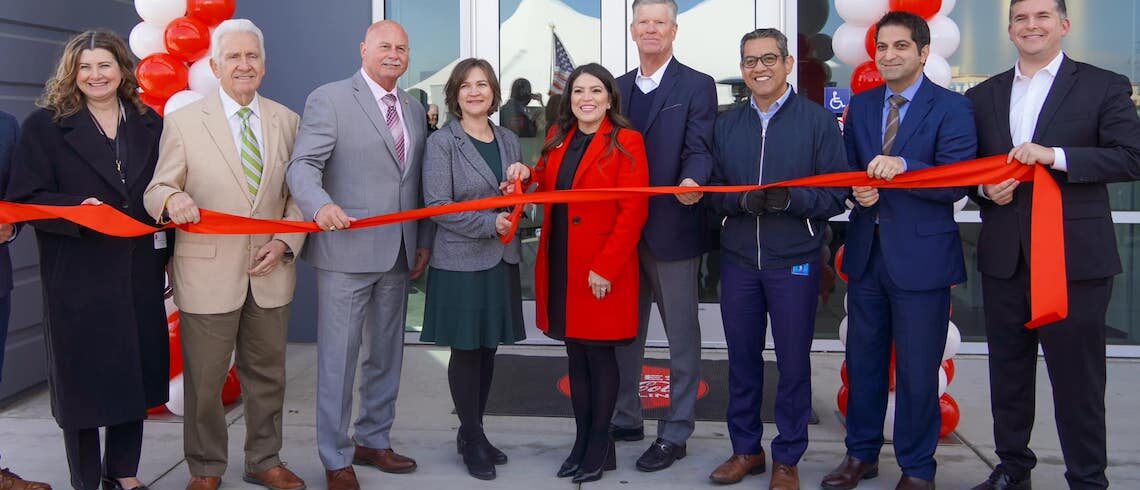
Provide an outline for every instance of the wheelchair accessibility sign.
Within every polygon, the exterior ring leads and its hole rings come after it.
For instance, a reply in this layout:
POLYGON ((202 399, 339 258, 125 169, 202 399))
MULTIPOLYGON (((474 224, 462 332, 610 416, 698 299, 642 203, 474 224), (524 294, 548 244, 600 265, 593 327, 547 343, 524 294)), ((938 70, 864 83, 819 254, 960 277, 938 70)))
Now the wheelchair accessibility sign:
POLYGON ((851 93, 850 89, 830 87, 824 87, 824 104, 825 108, 834 113, 838 114, 842 114, 850 101, 851 93))

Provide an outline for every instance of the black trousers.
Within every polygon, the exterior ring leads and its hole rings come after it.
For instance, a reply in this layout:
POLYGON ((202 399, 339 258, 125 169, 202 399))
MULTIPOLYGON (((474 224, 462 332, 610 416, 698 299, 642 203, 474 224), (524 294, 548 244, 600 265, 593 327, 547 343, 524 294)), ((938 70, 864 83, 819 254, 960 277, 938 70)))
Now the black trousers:
POLYGON ((103 476, 110 478, 124 478, 136 476, 141 454, 143 435, 143 419, 105 428, 105 447, 101 455, 100 428, 63 430, 64 441, 73 488, 77 490, 93 490, 99 488, 103 476))
POLYGON ((1029 448, 1035 413, 1035 392, 1038 345, 1042 349, 1053 392, 1056 425, 1067 470, 1065 476, 1071 489, 1105 489, 1108 485, 1105 471, 1107 464, 1105 411, 1106 369, 1106 313, 1112 290, 1112 277, 1068 282, 1069 315, 1067 319, 1032 330, 1024 327, 1030 316, 1028 267, 1023 258, 1011 279, 998 279, 983 275, 983 295, 989 358, 990 384, 996 451, 1002 469, 1016 477, 1026 477, 1036 464, 1036 456, 1029 448))
POLYGON ((591 471, 602 466, 612 448, 613 442, 608 432, 618 396, 619 374, 615 347, 611 345, 599 345, 582 343, 567 339, 565 343, 568 356, 568 367, 572 406, 576 424, 576 438, 568 460, 578 463, 583 468, 591 471))

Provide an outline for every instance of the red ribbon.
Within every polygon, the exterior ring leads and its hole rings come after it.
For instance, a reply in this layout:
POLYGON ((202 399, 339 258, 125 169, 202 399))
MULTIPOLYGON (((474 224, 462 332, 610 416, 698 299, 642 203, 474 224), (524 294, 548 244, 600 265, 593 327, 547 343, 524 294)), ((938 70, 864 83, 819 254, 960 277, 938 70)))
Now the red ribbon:
MULTIPOLYGON (((694 192, 717 193, 733 193, 775 187, 841 187, 864 186, 914 189, 973 186, 999 183, 1011 178, 1023 182, 1034 182, 1030 269, 1031 277, 1031 321, 1025 326, 1035 328, 1064 319, 1068 313, 1067 288, 1060 189, 1045 167, 1006 163, 1006 156, 1002 155, 900 174, 891 181, 869 178, 864 171, 827 174, 764 185, 577 189, 523 194, 519 184, 513 194, 417 209, 360 219, 351 224, 352 229, 386 225, 452 213, 513 207, 511 232, 503 238, 506 244, 515 235, 523 205, 601 201, 641 196, 670 195, 694 192)), ((157 228, 136 221, 110 206, 53 206, 0 202, 0 222, 11 223, 47 219, 64 219, 107 235, 122 237, 144 236, 176 225, 157 228)), ((314 222, 254 219, 202 209, 200 223, 176 226, 183 231, 202 234, 261 234, 322 232, 314 222)))

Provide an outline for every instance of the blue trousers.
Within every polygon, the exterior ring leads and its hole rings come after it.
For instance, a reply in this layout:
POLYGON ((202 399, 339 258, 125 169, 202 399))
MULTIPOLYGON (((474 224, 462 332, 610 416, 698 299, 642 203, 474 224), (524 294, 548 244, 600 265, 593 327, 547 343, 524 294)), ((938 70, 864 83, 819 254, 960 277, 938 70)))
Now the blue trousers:
POLYGON ((892 342, 896 348, 896 399, 894 433, 896 457, 904 475, 929 480, 934 480, 936 469, 935 454, 941 422, 938 389, 938 374, 948 329, 950 298, 950 287, 926 291, 901 290, 891 279, 883 261, 882 250, 876 236, 866 270, 858 280, 852 278, 848 290, 848 329, 846 351, 849 386, 846 445, 849 455, 865 462, 877 462, 884 439, 883 430, 889 387, 889 370, 892 342))
POLYGON ((0 299, 0 380, 2 380, 2 374, 4 362, 5 345, 8 332, 10 311, 11 307, 11 295, 9 294, 0 299))
POLYGON ((795 466, 808 446, 808 423, 811 411, 811 376, 810 351, 813 335, 820 283, 820 265, 818 261, 797 268, 757 269, 742 266, 726 259, 721 264, 721 311, 729 358, 729 403, 727 413, 727 423, 734 454, 760 454, 762 447, 763 423, 761 417, 764 376, 764 351, 766 340, 767 316, 771 317, 779 377, 775 406, 775 415, 778 434, 772 442, 772 460, 795 466))

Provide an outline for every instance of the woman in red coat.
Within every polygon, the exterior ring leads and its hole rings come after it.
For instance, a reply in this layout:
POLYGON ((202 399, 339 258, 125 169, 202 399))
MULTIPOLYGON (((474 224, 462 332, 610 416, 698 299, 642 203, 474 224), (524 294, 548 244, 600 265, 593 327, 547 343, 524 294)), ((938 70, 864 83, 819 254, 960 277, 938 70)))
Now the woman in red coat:
MULTIPOLYGON (((639 274, 636 249, 648 212, 646 197, 610 201, 546 205, 535 271, 538 326, 546 335, 565 342, 568 356, 571 397, 577 427, 576 440, 570 455, 558 471, 558 477, 574 476, 573 483, 600 480, 603 471, 616 468, 613 442, 609 435, 609 422, 617 399, 618 371, 614 347, 632 341, 637 334, 639 274)), ((532 177, 539 190, 632 187, 648 186, 648 169, 642 136, 631 128, 630 122, 620 114, 619 92, 613 76, 599 64, 589 64, 576 68, 568 78, 569 96, 562 98, 558 119, 550 133, 532 177)), ((508 169, 508 181, 532 176, 526 165, 516 164, 508 169)))

